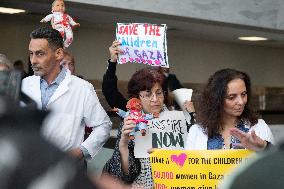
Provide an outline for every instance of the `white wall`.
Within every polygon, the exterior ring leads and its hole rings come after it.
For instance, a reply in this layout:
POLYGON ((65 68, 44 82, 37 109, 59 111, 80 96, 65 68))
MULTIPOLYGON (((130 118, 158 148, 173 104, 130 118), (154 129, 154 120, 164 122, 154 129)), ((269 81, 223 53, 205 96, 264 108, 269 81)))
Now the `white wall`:
MULTIPOLYGON (((193 39, 168 35, 168 48, 169 60, 172 72, 176 73, 182 82, 188 82, 199 83, 203 82, 216 70, 227 67, 239 69, 246 71, 250 74, 254 85, 275 86, 284 86, 284 78, 282 73, 284 69, 284 57, 283 48, 275 48, 243 45, 193 39)), ((87 79, 101 79, 105 70, 107 65, 106 61, 109 57, 108 48, 114 38, 114 29, 105 29, 92 26, 82 22, 80 28, 74 32, 74 41, 69 50, 75 57, 77 65, 77 73, 84 76, 87 79)), ((29 33, 34 29, 41 25, 38 21, 42 18, 38 16, 9 16, 0 14, 1 27, 0 28, 0 53, 4 53, 13 61, 21 59, 27 62, 28 54, 29 33)), ((120 80, 128 80, 131 74, 142 65, 127 65, 118 65, 118 75, 120 80)))
POLYGON ((251 26, 274 29, 284 29, 283 18, 284 8, 284 0, 212 0, 180 0, 176 1, 170 0, 165 0, 145 1, 142 3, 137 3, 137 1, 121 0, 66 0, 69 1, 78 2, 102 6, 110 7, 133 10, 145 12, 151 12, 160 14, 180 16, 188 18, 195 18, 205 20, 217 21, 219 22, 251 26))

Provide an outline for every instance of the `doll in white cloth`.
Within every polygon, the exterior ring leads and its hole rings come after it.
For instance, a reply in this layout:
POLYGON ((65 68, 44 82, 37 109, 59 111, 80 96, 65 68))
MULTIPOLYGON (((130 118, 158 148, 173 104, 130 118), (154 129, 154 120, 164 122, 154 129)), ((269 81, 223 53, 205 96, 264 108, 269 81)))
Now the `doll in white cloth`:
POLYGON ((47 22, 51 21, 52 28, 53 28, 59 31, 61 34, 64 40, 64 47, 66 48, 71 44, 73 40, 73 36, 72 27, 78 27, 81 25, 80 24, 75 22, 72 18, 72 17, 65 13, 65 5, 64 0, 55 0, 52 4, 52 14, 51 14, 48 15, 44 18, 39 22, 47 22))

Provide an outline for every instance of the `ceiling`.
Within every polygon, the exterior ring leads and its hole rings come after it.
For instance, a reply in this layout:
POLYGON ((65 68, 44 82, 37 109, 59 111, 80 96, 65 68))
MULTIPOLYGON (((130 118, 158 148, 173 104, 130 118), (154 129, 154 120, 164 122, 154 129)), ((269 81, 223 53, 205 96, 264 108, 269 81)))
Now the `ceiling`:
MULTIPOLYGON (((115 28, 116 23, 127 23, 131 22, 140 23, 148 23, 167 24, 168 28, 168 35, 187 37, 191 38, 226 42, 241 43, 251 45, 257 45, 273 47, 284 47, 284 31, 280 30, 275 30, 246 26, 201 20, 174 16, 142 12, 123 9, 119 9, 94 5, 66 2, 67 12, 79 21, 83 27, 96 27, 115 28), (266 37, 270 40, 259 42, 246 42, 237 40, 238 36, 257 36, 266 37)), ((27 10, 26 16, 43 17, 50 12, 52 0, 0 0, 0 6, 15 8, 19 8, 27 10)))

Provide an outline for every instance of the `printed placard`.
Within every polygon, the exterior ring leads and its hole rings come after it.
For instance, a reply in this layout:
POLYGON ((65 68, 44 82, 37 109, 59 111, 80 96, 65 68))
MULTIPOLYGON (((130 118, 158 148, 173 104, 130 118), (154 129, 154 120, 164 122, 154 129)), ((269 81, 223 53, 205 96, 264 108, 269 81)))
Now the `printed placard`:
POLYGON ((167 50, 166 31, 167 29, 166 24, 162 24, 136 23, 117 23, 116 34, 116 38, 121 44, 121 48, 122 52, 118 58, 118 64, 124 64, 128 62, 133 63, 138 63, 145 64, 153 66, 169 67, 168 60, 167 50))
POLYGON ((147 150, 152 148, 171 149, 179 150, 184 149, 184 147, 189 128, 189 126, 186 122, 184 115, 182 111, 163 111, 159 117, 149 121, 147 125, 146 136, 141 136, 141 132, 135 132, 135 141, 134 154, 136 158, 144 158, 149 157, 147 150))
POLYGON ((152 170, 153 177, 156 189, 180 189, 184 188, 189 189, 217 189, 220 182, 224 180, 224 178, 228 177, 233 174, 233 169, 241 164, 246 163, 253 158, 252 154, 256 154, 252 151, 246 150, 234 150, 230 149, 231 150, 161 150, 157 150, 151 154, 150 158, 151 162, 152 170))

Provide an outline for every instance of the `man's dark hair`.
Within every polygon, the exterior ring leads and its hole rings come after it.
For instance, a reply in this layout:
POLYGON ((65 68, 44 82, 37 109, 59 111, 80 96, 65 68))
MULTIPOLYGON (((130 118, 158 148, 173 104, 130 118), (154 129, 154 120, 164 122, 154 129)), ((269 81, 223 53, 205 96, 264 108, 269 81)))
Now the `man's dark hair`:
POLYGON ((46 39, 48 42, 49 46, 53 49, 63 48, 63 39, 59 31, 56 30, 52 28, 48 27, 41 27, 31 32, 30 37, 32 39, 46 39))

